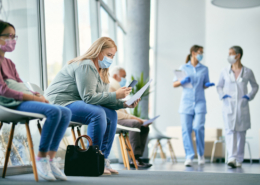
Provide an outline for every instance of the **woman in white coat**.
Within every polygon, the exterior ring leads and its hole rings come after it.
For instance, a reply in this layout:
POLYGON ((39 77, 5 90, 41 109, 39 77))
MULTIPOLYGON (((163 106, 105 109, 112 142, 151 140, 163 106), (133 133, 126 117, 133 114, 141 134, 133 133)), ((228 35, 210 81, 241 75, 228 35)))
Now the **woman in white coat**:
POLYGON ((243 162, 246 131, 251 127, 250 118, 249 106, 248 102, 254 99, 259 87, 256 81, 252 70, 248 68, 241 64, 241 60, 243 53, 242 48, 238 46, 234 46, 229 49, 229 53, 228 62, 232 64, 222 70, 219 81, 217 85, 217 90, 220 98, 223 102, 223 117, 225 125, 226 137, 226 147, 228 151, 228 166, 233 168, 237 167, 241 167, 242 162, 243 162), (248 94, 247 84, 250 83, 252 90, 248 94))

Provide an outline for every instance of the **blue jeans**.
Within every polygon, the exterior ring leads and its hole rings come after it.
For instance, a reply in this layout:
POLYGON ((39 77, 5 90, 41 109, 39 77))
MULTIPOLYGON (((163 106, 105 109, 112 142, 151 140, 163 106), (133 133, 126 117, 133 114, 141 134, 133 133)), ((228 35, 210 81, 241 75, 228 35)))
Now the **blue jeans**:
POLYGON ((93 142, 93 145, 98 145, 103 153, 105 158, 109 156, 116 131, 117 123, 117 115, 116 111, 99 105, 86 104, 84 101, 77 101, 70 104, 66 106, 66 107, 70 109, 72 113, 72 119, 70 120, 77 122, 88 125, 87 134, 89 136, 90 136, 93 142))
POLYGON ((46 116, 46 120, 44 124, 42 130, 40 143, 39 148, 39 152, 57 151, 60 143, 70 122, 71 116, 71 112, 68 108, 60 106, 43 103, 34 101, 25 101, 18 106, 14 108, 15 110, 29 112, 42 114, 46 116))
POLYGON ((194 130, 196 138, 196 145, 198 156, 204 156, 204 149, 205 141, 204 143, 205 127, 204 129, 205 121, 205 114, 193 114, 195 115, 187 114, 181 114, 182 134, 183 142, 186 155, 186 159, 193 159, 195 154, 193 146, 192 138, 191 133, 192 135, 192 130, 194 130))

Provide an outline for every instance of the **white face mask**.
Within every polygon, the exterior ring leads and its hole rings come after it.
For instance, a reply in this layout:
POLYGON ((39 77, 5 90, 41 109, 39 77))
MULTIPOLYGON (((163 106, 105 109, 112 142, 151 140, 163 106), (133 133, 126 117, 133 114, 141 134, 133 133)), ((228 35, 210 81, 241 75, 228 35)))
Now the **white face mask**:
POLYGON ((236 55, 231 55, 229 56, 228 57, 228 61, 230 64, 234 64, 237 60, 236 58, 235 60, 236 55))

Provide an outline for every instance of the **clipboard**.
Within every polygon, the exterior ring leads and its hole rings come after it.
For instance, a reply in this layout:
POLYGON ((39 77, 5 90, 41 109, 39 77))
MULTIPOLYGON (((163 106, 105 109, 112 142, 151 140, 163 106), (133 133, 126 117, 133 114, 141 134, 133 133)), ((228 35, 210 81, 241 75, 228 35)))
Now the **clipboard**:
MULTIPOLYGON (((174 70, 174 73, 178 80, 181 81, 188 76, 187 75, 185 72, 186 71, 178 70, 174 70)), ((187 84, 182 85, 183 87, 188 88, 193 88, 192 84, 191 83, 187 83, 187 84)))
POLYGON ((152 81, 152 79, 148 82, 147 83, 147 84, 143 86, 140 90, 127 101, 125 103, 129 106, 133 104, 134 102, 140 98, 141 98, 141 97, 146 90, 149 86, 152 81))

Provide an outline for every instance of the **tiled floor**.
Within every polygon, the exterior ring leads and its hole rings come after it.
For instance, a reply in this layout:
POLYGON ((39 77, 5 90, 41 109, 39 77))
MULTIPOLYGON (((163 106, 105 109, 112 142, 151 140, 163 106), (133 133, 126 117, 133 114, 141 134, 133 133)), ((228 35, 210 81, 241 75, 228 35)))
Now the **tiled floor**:
MULTIPOLYGON (((168 162, 163 162, 159 159, 156 159, 151 168, 147 169, 138 169, 140 170, 159 171, 179 171, 184 172, 182 171, 193 172, 200 172, 219 173, 239 173, 256 174, 260 174, 260 164, 256 163, 251 164, 249 163, 243 163, 242 168, 237 168, 233 169, 229 168, 226 164, 222 163, 206 163, 204 166, 200 166, 194 162, 194 163, 193 167, 185 167, 183 163, 183 162, 174 163, 168 162)), ((124 165, 122 164, 111 164, 112 167, 118 170, 120 170, 124 169, 124 165)), ((131 169, 134 170, 134 168, 131 169)))

